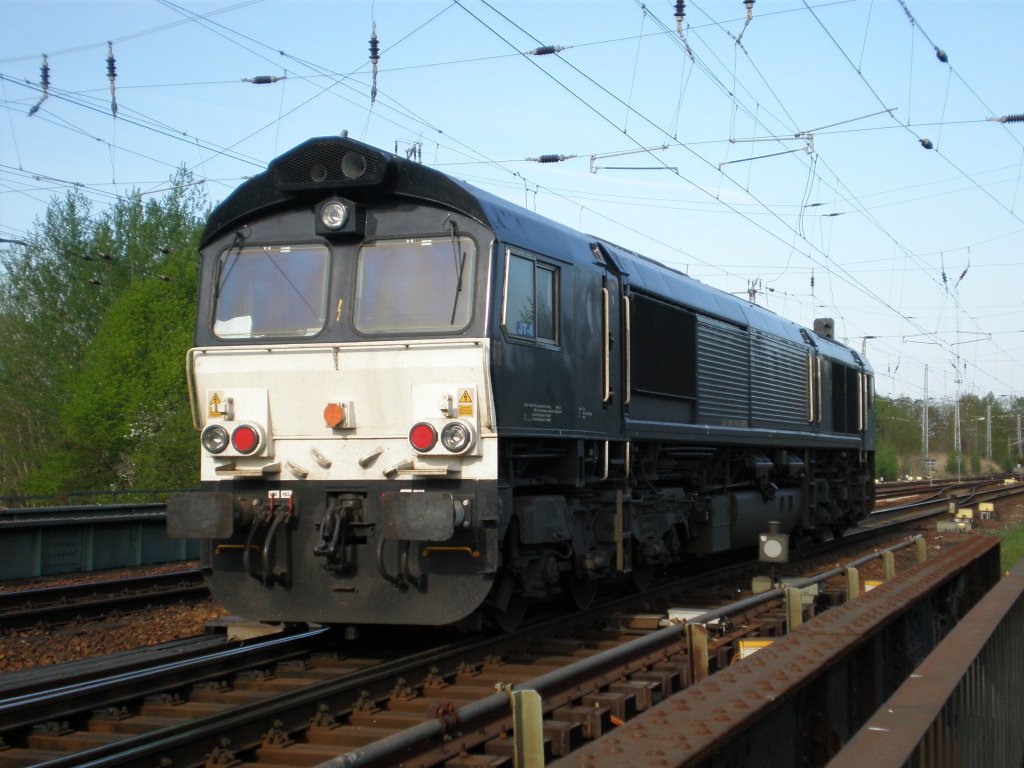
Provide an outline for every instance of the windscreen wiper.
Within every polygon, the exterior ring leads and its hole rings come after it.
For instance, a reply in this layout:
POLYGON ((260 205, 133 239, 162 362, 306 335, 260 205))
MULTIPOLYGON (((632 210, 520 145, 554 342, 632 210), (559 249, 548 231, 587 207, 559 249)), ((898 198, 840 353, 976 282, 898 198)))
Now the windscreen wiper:
POLYGON ((450 325, 454 325, 459 296, 462 291, 462 287, 464 268, 467 255, 465 251, 460 252, 458 245, 457 228, 457 223, 453 220, 449 219, 446 223, 450 225, 451 233, 451 240, 457 275, 457 281, 452 311, 451 316, 450 325))
POLYGON ((226 272, 224 272, 224 265, 231 256, 233 251, 237 248, 246 237, 247 233, 243 229, 239 229, 235 233, 233 240, 231 244, 225 253, 224 257, 218 261, 217 272, 215 278, 215 283, 214 298, 219 298, 223 286, 226 282, 240 255, 240 249, 226 272))

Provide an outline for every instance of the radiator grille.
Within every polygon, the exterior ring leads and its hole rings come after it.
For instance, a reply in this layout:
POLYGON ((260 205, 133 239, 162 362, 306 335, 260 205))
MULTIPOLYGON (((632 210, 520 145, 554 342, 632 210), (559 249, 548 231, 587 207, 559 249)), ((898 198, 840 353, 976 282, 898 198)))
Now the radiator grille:
POLYGON ((698 419, 699 423, 722 424, 733 426, 750 426, 750 383, 749 362, 750 358, 749 337, 747 330, 705 317, 698 318, 698 419))
POLYGON ((807 348, 755 331, 751 338, 753 367, 751 384, 752 426, 757 427, 796 429, 806 428, 808 419, 807 390, 807 348))

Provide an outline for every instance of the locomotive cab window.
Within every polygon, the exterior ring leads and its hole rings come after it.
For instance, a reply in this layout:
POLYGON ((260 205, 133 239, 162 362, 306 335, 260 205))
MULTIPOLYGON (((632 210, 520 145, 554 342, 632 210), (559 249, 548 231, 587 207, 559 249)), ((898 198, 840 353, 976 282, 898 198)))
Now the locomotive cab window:
POLYGON ((357 331, 369 334, 400 333, 431 333, 460 331, 468 325, 472 317, 476 258, 476 245, 470 238, 460 236, 455 238, 447 237, 384 240, 368 243, 359 250, 356 274, 356 290, 354 302, 354 323, 357 331))
POLYGON ((503 322, 508 333, 513 337, 547 342, 553 344, 557 343, 557 321, 558 283, 559 269, 527 256, 508 251, 504 317, 503 322))
POLYGON ((321 332, 325 322, 329 251, 324 245, 305 244, 300 245, 252 246, 225 250, 217 264, 214 294, 215 299, 213 333, 221 339, 241 339, 265 337, 309 337, 321 332))

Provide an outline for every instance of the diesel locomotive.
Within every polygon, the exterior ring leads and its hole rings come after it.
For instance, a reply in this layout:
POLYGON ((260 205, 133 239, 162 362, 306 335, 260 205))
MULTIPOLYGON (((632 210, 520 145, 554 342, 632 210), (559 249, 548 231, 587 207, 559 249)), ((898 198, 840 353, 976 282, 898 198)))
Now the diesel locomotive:
POLYGON ((618 577, 643 587, 659 568, 674 561, 753 545, 772 520, 781 531, 828 537, 856 524, 873 505, 873 372, 864 357, 834 339, 828 320, 806 328, 601 238, 585 235, 407 158, 343 137, 314 138, 278 157, 212 211, 200 245, 202 261, 194 346, 186 355, 187 379, 200 446, 201 489, 172 496, 166 509, 169 536, 202 540, 201 563, 214 596, 232 612, 255 620, 353 625, 453 625, 487 615, 505 629, 517 624, 527 603, 563 595, 585 607, 601 581, 618 577))

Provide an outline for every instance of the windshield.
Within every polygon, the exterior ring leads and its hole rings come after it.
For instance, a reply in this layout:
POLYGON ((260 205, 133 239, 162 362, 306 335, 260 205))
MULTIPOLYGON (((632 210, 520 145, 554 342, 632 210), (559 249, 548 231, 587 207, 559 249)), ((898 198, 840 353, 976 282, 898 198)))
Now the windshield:
POLYGON ((354 319, 356 329, 363 333, 434 332, 462 330, 472 318, 472 302, 476 255, 475 244, 470 238, 458 236, 371 242, 363 246, 358 254, 354 319))
POLYGON ((227 250, 220 257, 216 273, 214 335, 226 339, 240 339, 270 336, 305 337, 317 334, 324 327, 329 253, 325 245, 255 246, 227 250))

